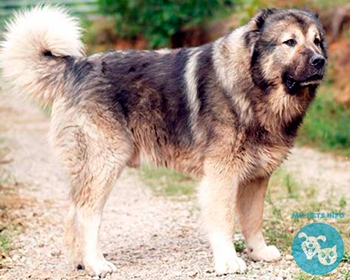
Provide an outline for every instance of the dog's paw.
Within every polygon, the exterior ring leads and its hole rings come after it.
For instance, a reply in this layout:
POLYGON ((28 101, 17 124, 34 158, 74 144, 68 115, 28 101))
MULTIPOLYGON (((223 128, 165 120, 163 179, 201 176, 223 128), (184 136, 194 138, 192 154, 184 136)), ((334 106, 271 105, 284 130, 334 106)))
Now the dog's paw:
POLYGON ((281 255, 279 251, 275 246, 271 245, 269 246, 264 246, 263 248, 249 252, 248 250, 248 253, 249 257, 256 261, 276 261, 280 259, 281 257, 281 255))
POLYGON ((85 269, 88 271, 91 276, 96 277, 105 278, 107 275, 117 271, 116 266, 111 262, 104 260, 106 259, 102 259, 98 261, 85 261, 84 264, 85 269))
POLYGON ((234 273, 241 273, 245 271, 246 269, 246 265, 244 261, 240 258, 237 257, 231 258, 220 257, 215 260, 215 272, 219 275, 234 273))

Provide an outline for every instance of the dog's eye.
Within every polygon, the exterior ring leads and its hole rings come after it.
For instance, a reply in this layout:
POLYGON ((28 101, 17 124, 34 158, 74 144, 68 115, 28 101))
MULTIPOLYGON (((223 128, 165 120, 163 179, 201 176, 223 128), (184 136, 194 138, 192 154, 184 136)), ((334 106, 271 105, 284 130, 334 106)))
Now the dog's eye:
POLYGON ((320 46, 321 42, 320 39, 316 38, 314 39, 314 43, 316 46, 320 46))
POLYGON ((296 46, 297 43, 296 40, 292 39, 290 39, 283 42, 283 44, 286 44, 288 46, 292 47, 296 46))

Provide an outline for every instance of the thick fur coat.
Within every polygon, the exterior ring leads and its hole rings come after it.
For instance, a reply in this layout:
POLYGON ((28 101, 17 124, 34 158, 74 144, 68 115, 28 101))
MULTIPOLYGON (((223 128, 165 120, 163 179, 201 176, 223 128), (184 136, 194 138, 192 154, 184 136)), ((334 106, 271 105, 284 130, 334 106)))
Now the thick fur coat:
POLYGON ((61 8, 39 7, 17 15, 9 24, 1 46, 0 61, 4 79, 17 92, 35 97, 43 103, 52 105, 51 143, 71 177, 71 207, 67 221, 66 244, 75 265, 81 265, 92 274, 103 276, 116 270, 114 265, 104 259, 98 240, 102 211, 112 186, 125 166, 138 167, 143 160, 191 174, 202 180, 198 189, 203 224, 214 252, 215 268, 219 274, 241 272, 247 269, 244 261, 237 256, 232 241, 236 216, 246 241, 248 253, 252 259, 271 261, 279 259, 280 254, 276 247, 265 243, 262 233, 263 201, 269 177, 287 156, 306 111, 324 74, 327 56, 323 29, 314 13, 300 10, 263 10, 246 24, 214 42, 196 48, 150 51, 111 51, 85 56, 80 38, 81 32, 78 21, 61 8))

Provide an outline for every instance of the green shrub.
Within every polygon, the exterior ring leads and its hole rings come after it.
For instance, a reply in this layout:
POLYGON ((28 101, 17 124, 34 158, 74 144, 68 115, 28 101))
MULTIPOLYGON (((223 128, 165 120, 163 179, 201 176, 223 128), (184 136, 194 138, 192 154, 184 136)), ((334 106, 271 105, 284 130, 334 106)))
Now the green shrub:
POLYGON ((179 0, 172 1, 168 0, 99 0, 100 9, 104 14, 112 16, 115 20, 118 33, 121 37, 135 38, 138 35, 143 35, 149 43, 149 46, 154 48, 168 46, 170 38, 185 25, 197 25, 210 18, 217 12, 230 10, 233 6, 233 0, 209 0, 205 1, 195 0, 189 0, 185 1, 179 0))
POLYGON ((333 87, 322 86, 315 100, 311 105, 299 133, 298 140, 299 144, 304 145, 310 145, 325 151, 333 151, 342 153, 346 156, 350 156, 350 111, 338 104, 333 99, 332 95, 333 87))

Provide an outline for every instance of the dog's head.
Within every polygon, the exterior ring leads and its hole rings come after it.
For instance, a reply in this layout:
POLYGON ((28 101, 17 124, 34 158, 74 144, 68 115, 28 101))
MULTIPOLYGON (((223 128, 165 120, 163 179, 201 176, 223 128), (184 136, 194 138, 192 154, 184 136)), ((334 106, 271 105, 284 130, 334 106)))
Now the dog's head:
POLYGON ((320 248, 320 244, 319 244, 318 240, 322 240, 324 242, 326 241, 326 237, 322 235, 317 237, 311 236, 307 236, 304 232, 300 232, 302 233, 299 233, 298 238, 306 238, 304 242, 303 240, 303 243, 306 249, 311 250, 317 250, 320 248))
POLYGON ((296 94, 306 87, 317 87, 321 81, 325 73, 327 55, 325 37, 323 28, 318 20, 317 15, 309 11, 299 10, 286 10, 269 9, 260 11, 249 23, 250 31, 246 33, 245 39, 247 44, 251 51, 251 65, 253 82, 266 92, 273 88, 282 84, 286 93, 292 95, 296 94))

